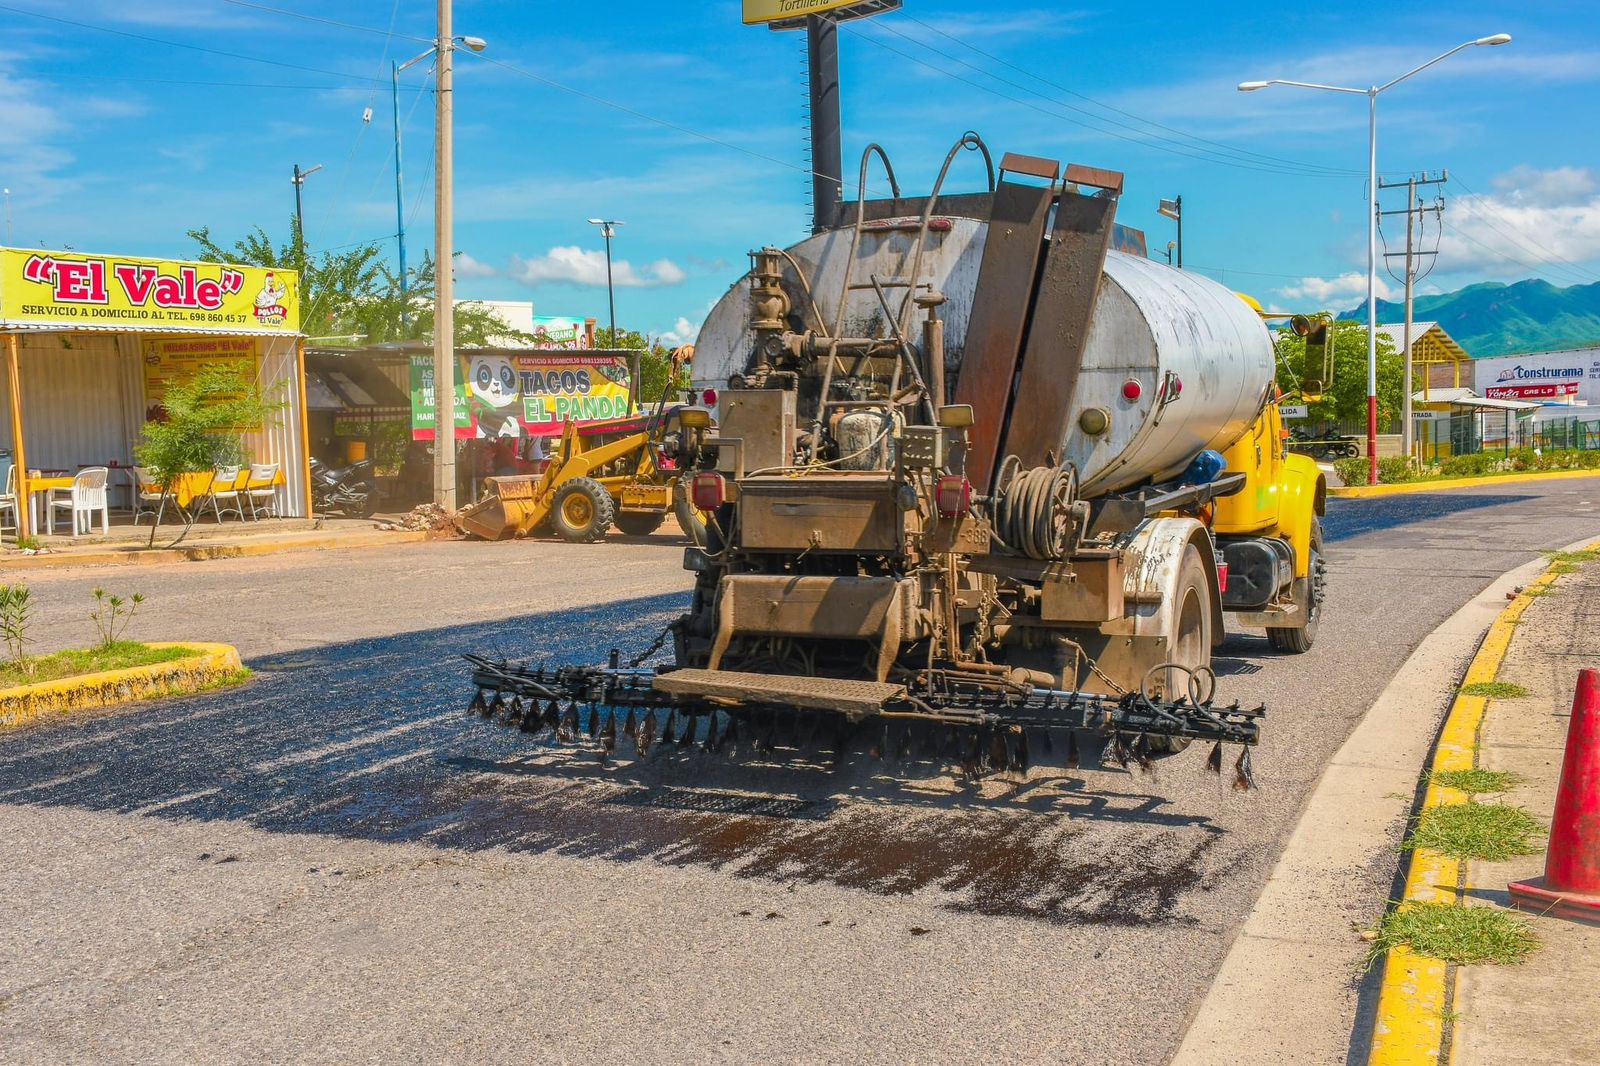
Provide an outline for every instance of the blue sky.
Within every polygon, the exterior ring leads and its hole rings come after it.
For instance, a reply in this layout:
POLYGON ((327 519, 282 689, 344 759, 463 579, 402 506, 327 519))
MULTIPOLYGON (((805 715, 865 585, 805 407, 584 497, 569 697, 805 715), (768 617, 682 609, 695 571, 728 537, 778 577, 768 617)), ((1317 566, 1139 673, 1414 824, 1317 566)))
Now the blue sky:
MULTIPOLYGON (((887 147, 905 190, 926 189, 951 142, 973 128, 994 148, 1119 169, 1129 175, 1119 217, 1164 247, 1172 226, 1154 212, 1159 198, 1184 195, 1186 264, 1286 308, 1353 307, 1364 288, 1365 100, 1280 87, 1241 95, 1238 81, 1278 77, 1358 86, 1386 80, 1466 39, 1508 31, 1512 45, 1470 49, 1380 97, 1379 167, 1389 177, 1449 167, 1444 223, 1424 236, 1441 253, 1423 291, 1539 275, 1561 285, 1600 281, 1600 8, 1591 2, 1236 5, 1229 16, 1192 3, 1068 4, 905 0, 905 9, 842 31, 846 174, 869 140, 887 147)), ((620 324, 688 339, 709 306, 743 270, 748 248, 800 239, 808 223, 802 35, 740 25, 738 0, 614 0, 607 4, 457 0, 456 31, 488 39, 487 53, 457 59, 456 148, 458 291, 468 297, 535 300, 537 314, 605 316, 604 263, 592 216, 624 219, 617 243, 620 324)), ((281 235, 292 210, 291 165, 325 166, 305 183, 307 239, 322 248, 373 239, 392 253, 395 218, 388 63, 423 51, 434 29, 430 0, 120 0, 0 0, 0 184, 10 188, 14 243, 156 255, 191 254, 184 230, 205 224, 227 239, 258 223, 281 235)), ((413 256, 432 243, 432 106, 426 62, 402 75, 408 244, 413 256)), ((974 188, 981 169, 967 159, 951 183, 974 188)))

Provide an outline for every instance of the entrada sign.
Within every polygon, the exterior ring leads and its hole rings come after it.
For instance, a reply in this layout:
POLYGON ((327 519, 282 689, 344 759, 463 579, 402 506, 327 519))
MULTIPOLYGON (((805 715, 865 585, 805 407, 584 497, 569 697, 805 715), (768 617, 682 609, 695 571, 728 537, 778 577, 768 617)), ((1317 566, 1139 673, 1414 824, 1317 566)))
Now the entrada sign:
POLYGON ((201 329, 232 333, 293 333, 298 331, 298 278, 295 272, 270 268, 82 254, 64 251, 0 249, 0 323, 36 326, 119 326, 136 329, 201 329))

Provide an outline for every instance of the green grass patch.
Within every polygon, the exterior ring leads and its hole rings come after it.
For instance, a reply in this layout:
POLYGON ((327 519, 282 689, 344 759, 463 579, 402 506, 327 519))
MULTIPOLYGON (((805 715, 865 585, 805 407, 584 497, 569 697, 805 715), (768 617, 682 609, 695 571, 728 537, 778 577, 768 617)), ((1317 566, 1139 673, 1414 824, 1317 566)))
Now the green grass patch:
POLYGON ((1429 777, 1432 782, 1443 787, 1455 789, 1472 794, 1501 793, 1508 791, 1520 782, 1518 776, 1508 771, 1476 769, 1430 772, 1429 777))
POLYGON ((243 667, 224 675, 219 675, 191 690, 188 694, 201 694, 239 686, 248 681, 253 675, 253 671, 247 667, 243 667))
POLYGON ((1506 912, 1486 907, 1473 907, 1444 903, 1414 903, 1390 912, 1381 921, 1368 960, 1368 965, 1397 946, 1405 945, 1418 954, 1460 965, 1480 963, 1515 964, 1522 962, 1540 943, 1524 920, 1506 912))
POLYGON ((1547 830, 1523 808, 1501 804, 1470 803, 1428 808, 1419 816, 1410 836, 1402 845, 1403 850, 1425 849, 1455 858, 1501 861, 1514 856, 1536 854, 1542 849, 1539 840, 1547 830))
POLYGON ((156 664, 201 655, 200 651, 185 647, 154 648, 136 641, 117 641, 109 646, 86 649, 72 649, 30 658, 23 664, 8 662, 0 666, 0 687, 6 687, 58 680, 96 672, 156 664))
POLYGON ((1464 686, 1459 690, 1463 695, 1497 699, 1512 699, 1525 697, 1529 694, 1524 687, 1514 683, 1497 681, 1475 683, 1464 686))
POLYGON ((1544 553, 1552 564, 1580 564, 1594 561, 1600 558, 1600 549, 1591 548, 1574 551, 1549 551, 1544 553))

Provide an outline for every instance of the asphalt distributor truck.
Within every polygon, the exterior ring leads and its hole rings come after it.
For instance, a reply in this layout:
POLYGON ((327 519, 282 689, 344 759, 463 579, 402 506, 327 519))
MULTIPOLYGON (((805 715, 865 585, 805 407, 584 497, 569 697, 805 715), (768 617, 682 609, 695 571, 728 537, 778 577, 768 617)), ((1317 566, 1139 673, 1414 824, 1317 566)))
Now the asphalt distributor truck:
POLYGON ((750 270, 710 312, 695 347, 694 389, 711 409, 684 412, 676 449, 707 532, 684 556, 694 584, 689 609, 643 654, 592 665, 538 666, 470 654, 478 715, 550 740, 592 744, 603 761, 617 752, 619 730, 641 758, 693 745, 743 758, 838 759, 850 748, 972 776, 1046 761, 1071 767, 1141 764, 1205 742, 1208 768, 1221 772, 1225 745, 1240 745, 1234 785, 1245 788, 1264 710, 1221 701, 1210 661, 1230 613, 1236 626, 1262 627, 1278 652, 1305 652, 1315 639, 1322 598, 1325 480, 1311 459, 1287 451, 1274 382, 1274 347, 1257 307, 1212 280, 1112 247, 1121 173, 1007 154, 996 173, 984 144, 970 133, 954 146, 929 197, 902 198, 880 148, 863 155, 860 188, 873 154, 883 159, 890 196, 844 204, 841 223, 791 247, 752 251, 750 270), (988 163, 988 192, 941 195, 946 173, 964 150, 988 163))

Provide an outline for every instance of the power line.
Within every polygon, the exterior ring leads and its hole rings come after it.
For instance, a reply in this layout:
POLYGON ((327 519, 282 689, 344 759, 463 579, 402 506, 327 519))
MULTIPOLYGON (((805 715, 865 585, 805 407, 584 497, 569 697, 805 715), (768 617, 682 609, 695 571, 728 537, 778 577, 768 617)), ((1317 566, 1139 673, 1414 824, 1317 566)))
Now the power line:
MULTIPOLYGON (((1090 124, 1065 114, 1059 110, 1041 107, 1029 101, 1020 99, 926 61, 858 29, 851 28, 847 31, 858 38, 928 69, 989 94, 1057 119, 1088 129, 1093 132, 1150 148, 1210 163, 1241 169, 1288 176, 1332 178, 1344 176, 1299 170, 1273 165, 1256 165, 1188 151, 1178 148, 1163 148, 1148 141, 1090 124)), ((1042 95, 1026 89, 1035 96, 1042 95)), ((1049 97, 1040 97, 1053 103, 1049 97)))
POLYGON ((60 80, 87 80, 120 81, 140 84, 215 87, 231 87, 271 90, 340 91, 356 92, 364 87, 352 85, 330 85, 246 82, 215 80, 170 79, 128 75, 91 73, 77 71, 30 70, 22 75, 27 78, 48 78, 60 80))
MULTIPOLYGON (((1554 259, 1572 268, 1567 274, 1584 278, 1586 283, 1600 279, 1599 275, 1547 249, 1539 249, 1525 243, 1515 234, 1499 228, 1486 216, 1484 220, 1489 227, 1536 256, 1549 257, 1542 260, 1548 270, 1548 259, 1554 259)), ((1472 204, 1486 214, 1499 215, 1487 195, 1478 193, 1468 187, 1457 178, 1457 184, 1473 198, 1472 204)), ((1509 224, 1515 225, 1508 219, 1504 219, 1509 224)))
MULTIPOLYGON (((1018 71, 1029 77, 1098 106, 1189 139, 1219 146, 1222 152, 1149 132, 1055 99, 1034 89, 1002 77, 896 29, 886 21, 874 25, 873 29, 890 33, 944 58, 1011 87, 1068 109, 1096 122, 1106 123, 1131 132, 1136 141, 1158 150, 1171 151, 1158 146, 1163 143, 1189 151, 1205 153, 1205 158, 1234 165, 1246 164, 1293 168, 1323 176, 1356 176, 1362 172, 1270 156, 1191 135, 1101 104, 1082 94, 1032 73, 1014 64, 976 48, 915 19, 910 20, 935 32, 954 40, 980 55, 1018 71)), ((1089 126, 1101 133, 1111 131, 1089 126)))
POLYGON ((248 0, 222 0, 222 2, 235 6, 299 19, 344 29, 374 34, 380 34, 390 37, 399 37, 421 43, 435 43, 431 38, 395 33, 393 26, 398 12, 398 0, 390 21, 390 26, 388 30, 340 21, 320 16, 270 6, 248 0))
MULTIPOLYGON (((1553 274, 1548 261, 1530 260, 1520 258, 1503 249, 1496 248, 1480 240, 1453 223, 1447 221, 1442 224, 1456 235, 1486 251, 1495 257, 1535 271, 1542 270, 1553 274)), ((1557 274, 1556 279, 1571 284, 1588 284, 1591 282, 1574 282, 1570 278, 1557 274)))
POLYGON ((80 29, 85 29, 149 43, 188 50, 230 59, 258 63, 355 81, 370 82, 378 80, 336 71, 290 63, 244 54, 224 51, 187 43, 169 40, 95 24, 78 21, 1 4, 0 11, 26 16, 80 29))

